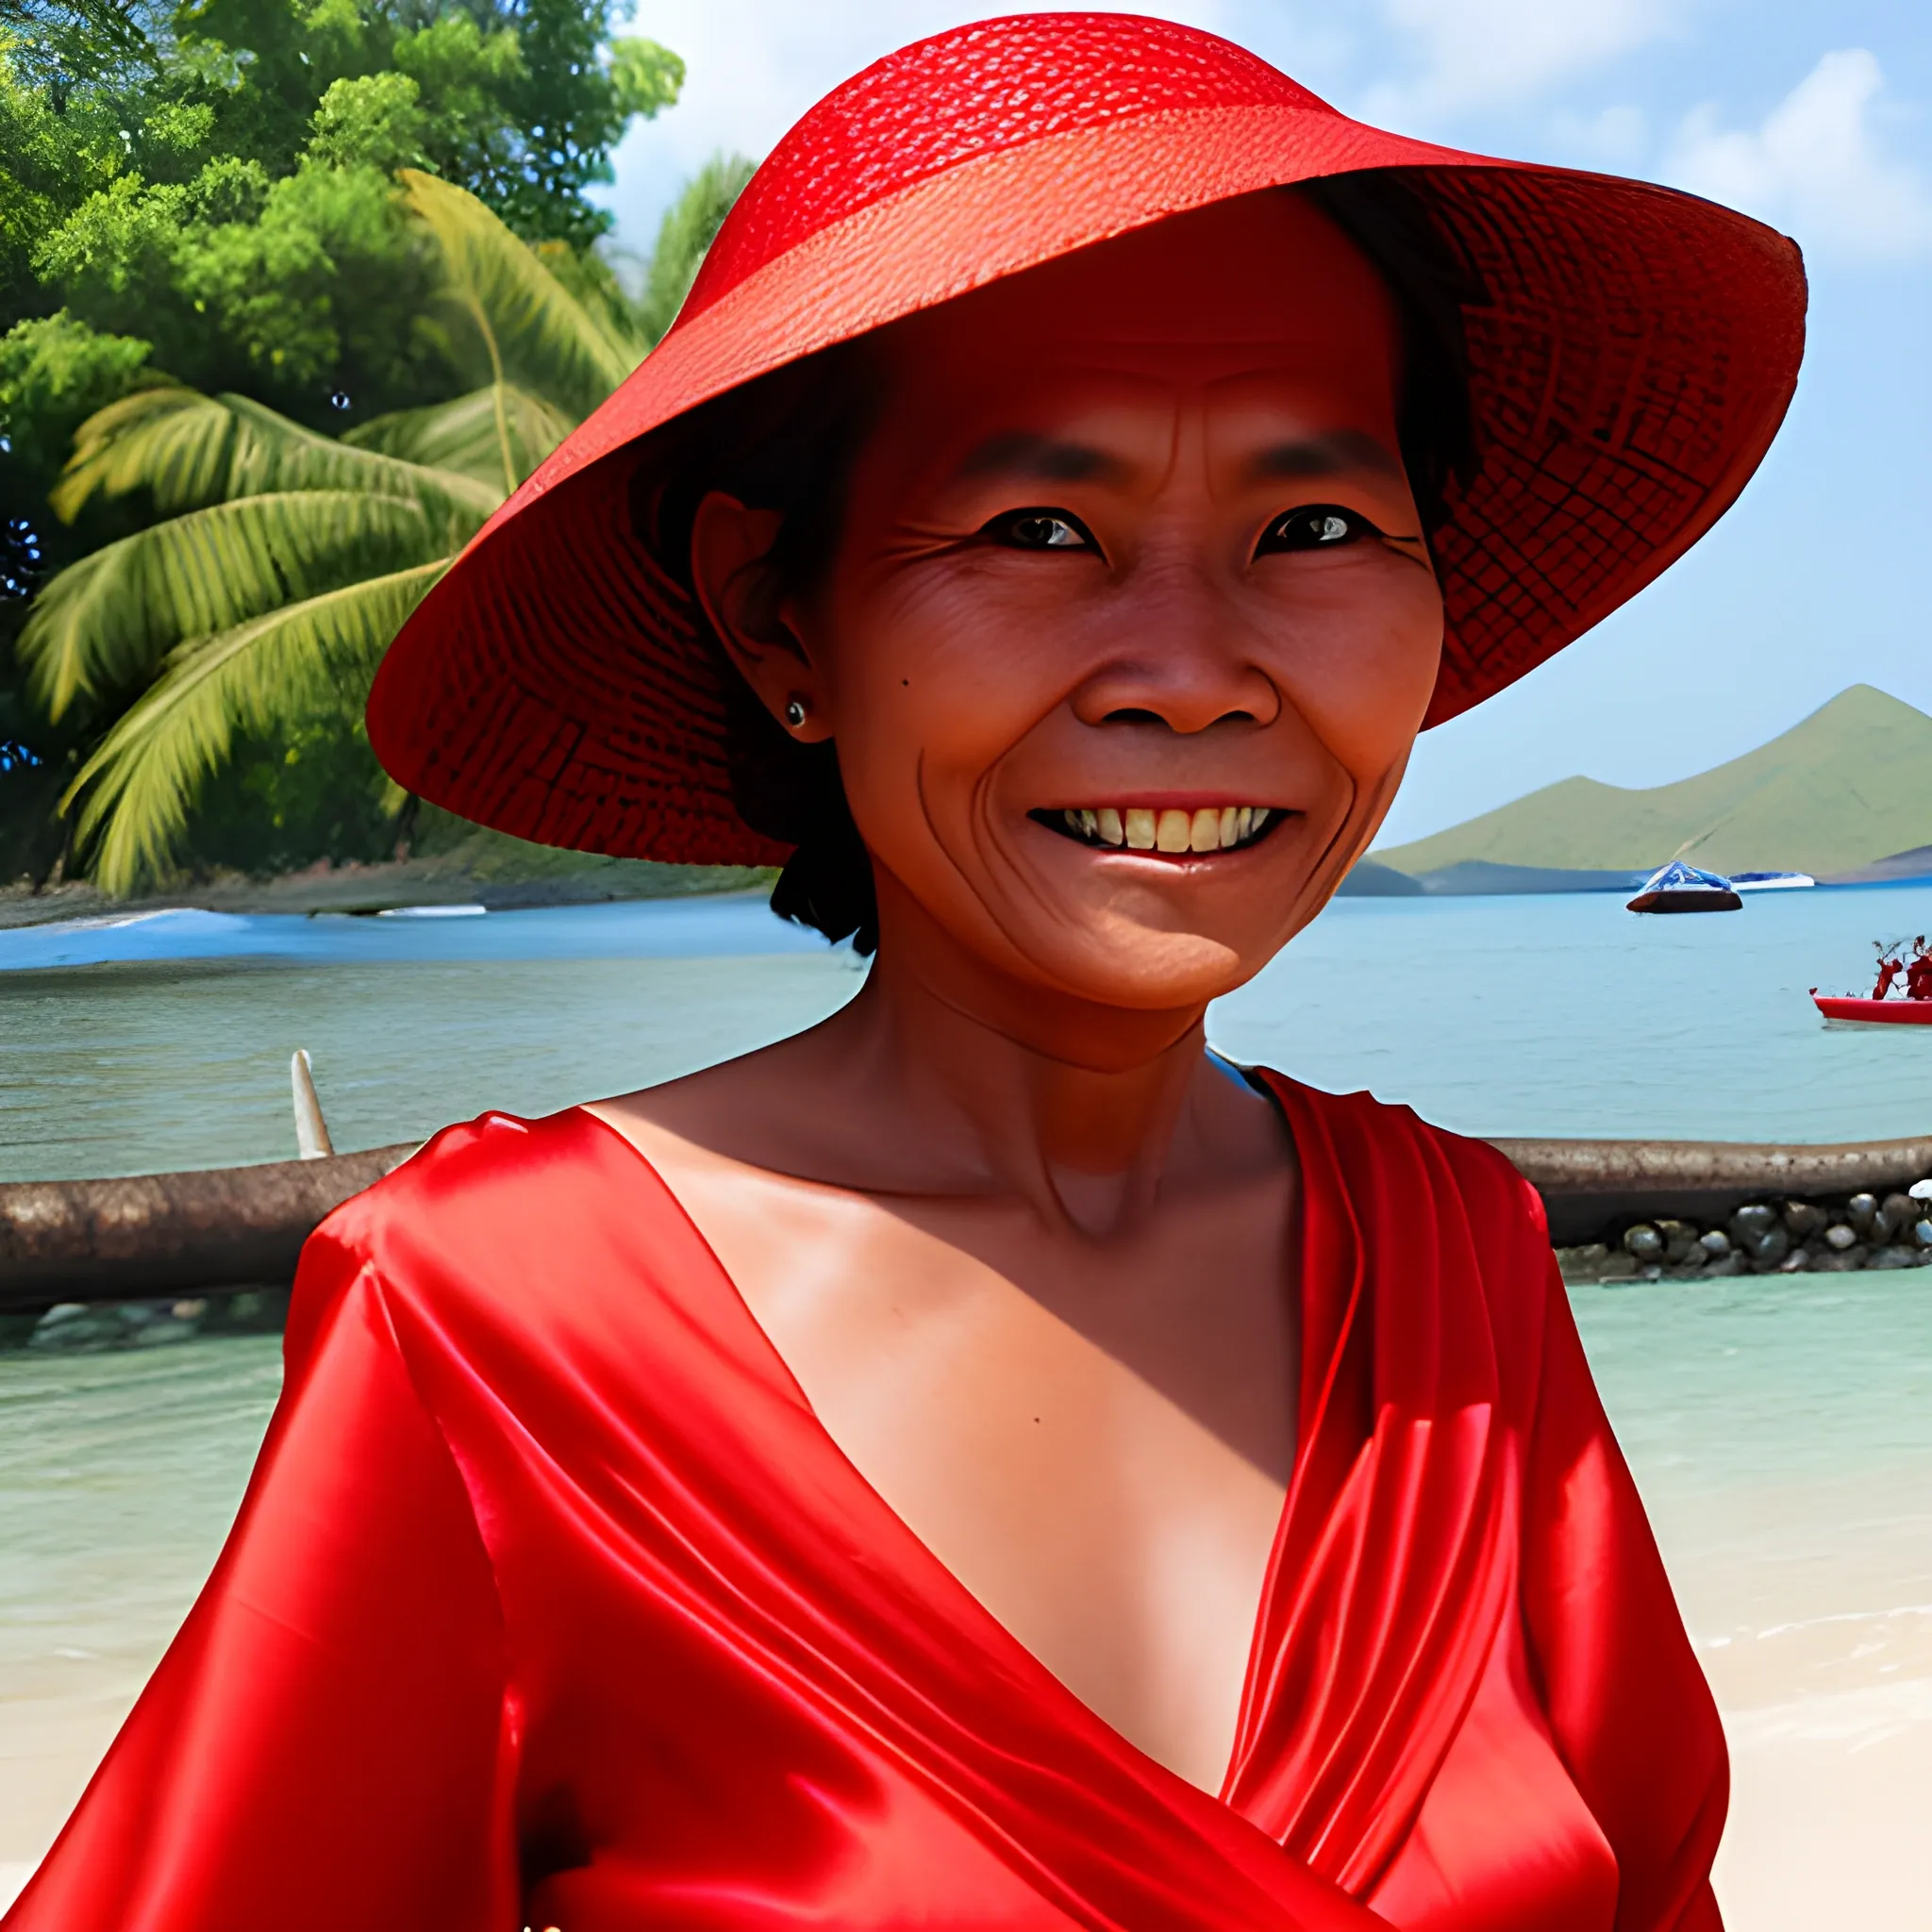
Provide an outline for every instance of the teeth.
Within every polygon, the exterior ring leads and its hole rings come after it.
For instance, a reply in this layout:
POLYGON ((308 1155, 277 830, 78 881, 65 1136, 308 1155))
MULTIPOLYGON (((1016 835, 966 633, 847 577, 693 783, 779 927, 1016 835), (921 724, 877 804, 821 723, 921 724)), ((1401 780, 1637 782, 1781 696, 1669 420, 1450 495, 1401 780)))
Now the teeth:
POLYGON ((1204 855, 1240 847, 1259 833, 1274 814, 1270 808, 1226 806, 1188 811, 1176 808, 1062 808, 1060 820, 1069 833, 1088 843, 1175 855, 1204 855))

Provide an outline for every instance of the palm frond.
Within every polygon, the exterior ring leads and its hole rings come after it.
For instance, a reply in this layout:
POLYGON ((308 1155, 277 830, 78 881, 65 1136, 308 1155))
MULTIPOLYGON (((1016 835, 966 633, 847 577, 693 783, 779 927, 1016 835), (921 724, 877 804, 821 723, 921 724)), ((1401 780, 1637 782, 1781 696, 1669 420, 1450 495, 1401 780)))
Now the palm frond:
POLYGON ((175 647, 154 683, 121 718, 82 768, 62 802, 64 809, 79 802, 75 835, 89 853, 92 874, 108 892, 126 893, 143 877, 165 870, 178 848, 202 784, 228 758, 237 732, 266 734, 287 724, 351 712, 359 703, 390 641, 451 560, 446 557, 328 591, 175 647))
POLYGON ((490 385, 446 403, 393 412, 370 421, 344 434, 344 442, 496 485, 503 478, 503 442, 507 435, 517 482, 530 475, 576 425, 574 421, 541 399, 511 385, 490 385))
POLYGON ((181 386, 138 391, 89 417, 76 433, 75 452, 50 499, 58 514, 70 522, 96 492, 111 498, 145 488, 165 515, 261 491, 355 490, 420 500, 428 511, 481 524, 502 501, 506 491, 459 473, 446 473, 319 434, 246 397, 225 393, 211 397, 181 386))
POLYGON ((467 316, 482 341, 494 381, 516 384, 576 421, 590 414, 640 362, 645 344, 628 340, 594 316, 489 208, 459 187, 416 170, 401 170, 405 204, 433 237, 441 258, 447 302, 467 316))
POLYGON ((715 154, 690 180, 660 220, 641 305, 641 322, 654 346, 672 325, 722 224, 755 171, 755 164, 741 155, 715 154))
POLYGON ((16 646, 35 695, 57 721, 78 697, 108 694, 150 674, 162 656, 183 640, 216 633, 359 577, 449 557, 468 536, 477 521, 433 518, 416 499, 340 490, 309 490, 258 494, 185 513, 95 551, 57 575, 41 590, 16 646))

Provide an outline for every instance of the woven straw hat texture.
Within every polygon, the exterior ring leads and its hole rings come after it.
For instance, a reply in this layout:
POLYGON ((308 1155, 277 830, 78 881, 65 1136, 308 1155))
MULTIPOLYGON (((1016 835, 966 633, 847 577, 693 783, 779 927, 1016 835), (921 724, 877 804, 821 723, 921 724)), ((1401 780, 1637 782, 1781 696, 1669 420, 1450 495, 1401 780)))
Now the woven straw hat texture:
POLYGON ((725 753, 727 671, 688 594, 633 532, 629 487, 655 431, 708 399, 807 355, 1083 246, 1230 196, 1362 169, 1402 168, 1484 291, 1464 311, 1480 468, 1434 538, 1448 625, 1430 724, 1483 701, 1568 644, 1652 580, 1727 508, 1762 457, 1790 400, 1802 350, 1806 284, 1794 244, 1732 210, 1649 184, 1490 159, 1404 139, 1347 119, 1251 54, 1211 35, 1134 15, 1038 15, 986 23, 927 40, 878 62, 818 104, 771 154, 724 224, 675 326, 638 371, 510 500, 420 607, 388 654, 369 705, 372 743, 398 782, 465 817, 544 843, 674 861, 777 863, 790 849, 749 829, 733 809, 725 753))

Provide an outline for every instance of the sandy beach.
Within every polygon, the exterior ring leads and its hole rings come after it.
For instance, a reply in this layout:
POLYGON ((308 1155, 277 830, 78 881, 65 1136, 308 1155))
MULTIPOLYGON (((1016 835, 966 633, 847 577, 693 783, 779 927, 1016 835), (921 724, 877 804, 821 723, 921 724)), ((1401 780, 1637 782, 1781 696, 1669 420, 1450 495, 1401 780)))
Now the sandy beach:
POLYGON ((1716 1868, 1716 1887, 1730 1932, 1927 1932, 1932 1924, 1932 1305, 1929 1290, 1871 1275, 1690 1290, 1579 1291, 1574 1299, 1601 1388, 1644 1495, 1683 1612, 1724 1717, 1734 1775, 1730 1819, 1716 1868))
MULTIPOLYGON (((1757 1595, 1723 1548, 1701 1558, 1679 1541, 1669 1552, 1680 1596, 1698 1605, 1691 1626, 1724 1716, 1732 1757, 1731 1818, 1717 1866, 1717 1890, 1732 1932, 1813 1932, 1823 1927, 1918 1932, 1932 1925, 1932 1491, 1921 1472, 1915 1493, 1862 1494, 1840 1515, 1829 1499, 1816 1495, 1780 1517, 1781 1537, 1820 1550, 1844 1540, 1848 1528, 1871 1535, 1874 1546, 1857 1563, 1833 1562, 1791 1593, 1794 1621, 1715 1630, 1720 1605, 1757 1595)), ((1773 1608, 1774 1591, 1757 1599, 1773 1608)))

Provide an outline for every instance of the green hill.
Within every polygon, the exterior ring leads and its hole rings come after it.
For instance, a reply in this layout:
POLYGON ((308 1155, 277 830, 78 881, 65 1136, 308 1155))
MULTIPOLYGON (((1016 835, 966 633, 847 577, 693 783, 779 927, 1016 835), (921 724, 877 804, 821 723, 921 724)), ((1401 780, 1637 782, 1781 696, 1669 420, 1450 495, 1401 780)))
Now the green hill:
POLYGON ((1846 872, 1932 840, 1932 717, 1870 686, 1849 688, 1789 731, 1743 757, 1673 785, 1633 791, 1574 776, 1423 840, 1374 853, 1374 859, 1414 874, 1473 859, 1540 868, 1649 869, 1675 857, 1723 872, 1798 870, 1823 876, 1846 872))

